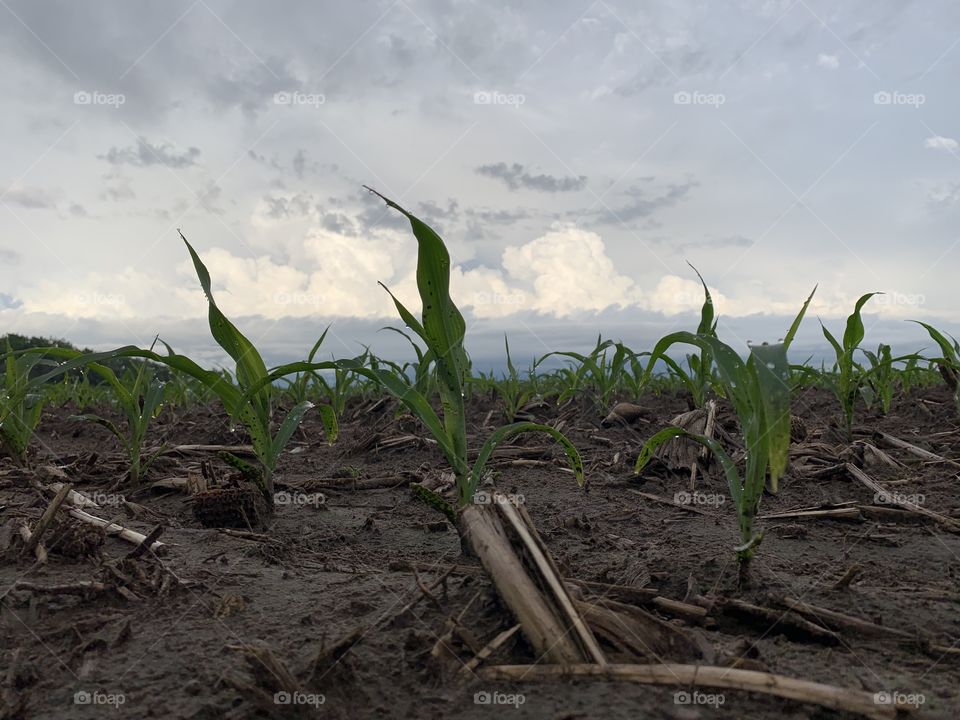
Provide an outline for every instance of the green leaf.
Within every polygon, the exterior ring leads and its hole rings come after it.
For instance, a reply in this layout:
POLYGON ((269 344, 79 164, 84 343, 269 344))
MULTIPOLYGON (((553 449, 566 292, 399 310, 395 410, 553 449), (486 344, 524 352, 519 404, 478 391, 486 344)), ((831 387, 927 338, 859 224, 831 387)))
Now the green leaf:
POLYGON ((779 479, 787 467, 790 441, 790 401, 789 368, 785 344, 764 345, 751 346, 751 352, 755 360, 755 364, 765 422, 765 430, 769 461, 770 487, 773 492, 777 492, 779 479))
POLYGON ((542 424, 530 422, 518 422, 497 428, 487 439, 480 451, 471 471, 470 483, 466 490, 461 497, 461 505, 468 504, 472 499, 480 483, 483 471, 496 446, 502 442, 523 433, 536 432, 547 434, 559 443, 562 447, 578 484, 583 487, 585 483, 585 478, 582 460, 579 453, 570 440, 555 428, 542 424))

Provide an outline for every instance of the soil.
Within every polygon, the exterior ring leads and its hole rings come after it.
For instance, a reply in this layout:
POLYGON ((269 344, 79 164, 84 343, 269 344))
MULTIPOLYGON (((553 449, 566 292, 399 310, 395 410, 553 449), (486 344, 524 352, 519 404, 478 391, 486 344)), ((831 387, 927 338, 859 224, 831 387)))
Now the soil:
MULTIPOLYGON (((808 704, 734 690, 696 689, 587 680, 507 684, 484 681, 462 666, 512 622, 476 559, 464 553, 455 527, 410 491, 409 482, 442 478, 444 459, 416 423, 390 402, 363 401, 349 406, 336 444, 326 444, 317 416, 309 417, 284 454, 276 477, 280 499, 266 528, 226 531, 201 526, 187 491, 149 483, 212 474, 225 479, 231 471, 213 452, 169 453, 153 466, 142 489, 115 488, 125 469, 119 445, 100 428, 71 418, 72 408, 48 408, 38 432, 30 469, 0 464, 0 699, 0 718, 244 718, 267 717, 396 718, 614 718, 823 718, 848 716, 808 704), (166 553, 126 557, 138 547, 113 536, 65 531, 71 524, 62 514, 42 541, 50 555, 43 564, 23 548, 19 527, 35 525, 51 499, 32 486, 56 480, 59 466, 76 489, 100 502, 91 512, 145 534, 162 524, 166 553), (44 591, 82 581, 102 583, 73 593, 44 591), (274 692, 300 687, 289 704, 274 704, 274 692)), ((526 409, 538 422, 558 422, 583 453, 590 487, 579 490, 561 452, 533 434, 498 449, 492 465, 497 488, 520 497, 566 578, 655 590, 663 597, 693 603, 700 597, 737 600, 775 610, 775 620, 712 607, 701 624, 651 606, 652 612, 702 639, 717 664, 738 660, 741 666, 872 693, 897 692, 923 699, 917 717, 960 717, 960 586, 960 536, 914 512, 759 520, 765 536, 751 565, 749 586, 740 586, 733 548, 739 539, 723 473, 706 467, 687 507, 672 505, 676 493, 690 492, 689 472, 653 464, 638 477, 632 467, 643 441, 689 407, 682 397, 650 395, 632 399, 645 409, 635 425, 603 427, 604 410, 584 399, 561 407, 546 403, 526 409), (904 637, 840 629, 825 639, 798 630, 783 613, 784 596, 904 632, 904 637)), ((884 468, 864 456, 863 441, 885 448, 872 434, 879 430, 954 460, 960 459, 960 432, 955 408, 945 388, 925 388, 898 398, 886 417, 859 407, 853 446, 837 427, 834 398, 817 389, 799 392, 793 404, 808 436, 792 446, 792 464, 777 494, 764 496, 761 515, 853 502, 864 507, 893 508, 836 464, 853 462, 885 487, 935 513, 960 520, 959 466, 923 461, 900 449, 884 449, 904 467, 884 468)), ((243 444, 247 439, 217 407, 164 410, 150 437, 168 444, 243 444)), ((470 446, 475 449, 503 413, 490 397, 469 401, 470 446)), ((537 659, 519 633, 479 666, 535 663, 537 659)), ((729 409, 721 407, 719 423, 735 439, 739 433, 729 409)))

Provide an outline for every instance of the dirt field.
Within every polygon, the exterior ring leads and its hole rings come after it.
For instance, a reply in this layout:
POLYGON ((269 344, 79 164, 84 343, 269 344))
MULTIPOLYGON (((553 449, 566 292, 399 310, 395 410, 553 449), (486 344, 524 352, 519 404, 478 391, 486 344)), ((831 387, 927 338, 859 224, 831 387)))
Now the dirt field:
MULTIPOLYGON (((349 408, 338 443, 328 447, 315 417, 307 420, 282 459, 276 482, 285 495, 268 529, 225 532, 199 524, 189 494, 178 488, 111 489, 124 470, 119 448, 105 431, 70 418, 70 409, 50 409, 41 425, 32 470, 0 466, 0 591, 2 718, 250 718, 254 717, 409 718, 711 718, 822 718, 847 716, 808 704, 743 692, 585 680, 504 684, 481 679, 463 666, 497 634, 513 625, 477 561, 461 552, 459 535, 444 516, 412 496, 407 484, 445 471, 442 457, 409 416, 397 415, 395 404, 366 402, 349 408), (57 480, 51 465, 61 466, 75 489, 100 502, 94 514, 145 533, 162 524, 166 553, 126 558, 137 546, 109 536, 104 542, 52 531, 44 540, 49 557, 42 565, 24 547, 18 528, 36 523, 51 499, 30 485, 57 480), (300 694, 277 698, 279 676, 295 683, 300 694), (254 658, 281 664, 267 673, 254 658), (77 581, 101 583, 80 590, 77 581)), ((634 426, 601 427, 602 414, 585 403, 529 409, 539 421, 565 420, 564 430, 584 454, 589 492, 579 491, 559 452, 534 435, 497 450, 497 487, 520 496, 567 579, 595 583, 583 591, 638 605, 689 633, 701 649, 701 658, 669 657, 664 661, 731 664, 873 693, 901 693, 922 700, 917 717, 960 717, 960 539, 945 522, 882 501, 842 465, 849 461, 906 502, 960 522, 960 466, 926 461, 873 437, 877 430, 960 461, 960 432, 952 403, 942 387, 899 399, 887 418, 860 412, 856 437, 881 448, 904 467, 886 467, 861 445, 849 446, 831 423, 835 401, 817 390, 802 393, 793 406, 809 432, 792 447, 792 465, 777 496, 764 497, 762 516, 815 507, 833 508, 836 515, 761 519, 765 537, 753 563, 751 586, 739 588, 733 547, 739 537, 724 478, 712 468, 690 493, 689 473, 653 465, 638 478, 631 471, 642 442, 688 407, 681 397, 640 397, 645 413, 634 426), (819 613, 785 613, 787 598, 868 622, 858 630, 819 613), (706 608, 705 618, 676 614, 650 601, 654 595, 706 608)), ((163 413, 150 437, 172 444, 244 444, 222 412, 199 409, 163 413)), ((209 452, 167 454, 150 472, 150 481, 197 476, 207 461, 224 476, 227 468, 209 452)), ((479 667, 537 661, 519 632, 479 667)), ((476 397, 470 404, 471 438, 477 445, 485 422, 500 423, 493 401, 476 397)), ((721 407, 720 425, 736 437, 733 417, 721 407)))

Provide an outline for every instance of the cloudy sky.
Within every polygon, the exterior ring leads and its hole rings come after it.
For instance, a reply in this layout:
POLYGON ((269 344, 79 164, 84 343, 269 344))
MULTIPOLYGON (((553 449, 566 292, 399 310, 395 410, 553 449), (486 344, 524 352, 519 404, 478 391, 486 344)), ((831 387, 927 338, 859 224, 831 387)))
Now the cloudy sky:
POLYGON ((176 348, 216 360, 205 328, 205 304, 176 228, 195 244, 211 271, 219 304, 275 362, 301 357, 328 323, 333 323, 328 351, 351 356, 365 342, 392 354, 395 335, 377 331, 395 317, 379 279, 415 307, 415 243, 404 221, 361 187, 369 184, 424 218, 446 238, 454 262, 453 293, 468 319, 471 353, 482 363, 500 356, 504 331, 521 356, 589 346, 599 332, 641 349, 670 329, 692 328, 703 294, 688 261, 700 270, 715 293, 723 337, 734 343, 778 338, 815 284, 820 287, 802 338, 810 351, 822 344, 815 315, 837 328, 862 292, 887 291, 869 305, 867 344, 920 341, 906 318, 928 319, 956 333, 960 324, 960 294, 955 276, 960 263, 960 106, 955 88, 960 62, 960 5, 944 0, 742 0, 732 3, 559 0, 550 2, 426 0, 338 2, 0 0, 0 89, 5 110, 0 116, 0 331, 55 335, 96 348, 149 341, 158 332, 176 348))

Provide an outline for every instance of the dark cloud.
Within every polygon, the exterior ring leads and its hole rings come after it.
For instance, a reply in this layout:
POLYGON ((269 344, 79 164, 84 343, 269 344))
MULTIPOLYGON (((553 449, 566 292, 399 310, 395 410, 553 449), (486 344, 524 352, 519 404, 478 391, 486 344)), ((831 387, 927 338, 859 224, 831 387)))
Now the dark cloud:
POLYGON ((501 180, 512 190, 527 189, 550 193, 580 191, 586 186, 587 180, 586 176, 572 177, 557 177, 545 174, 533 175, 528 172, 522 164, 514 163, 510 165, 501 162, 493 164, 486 164, 475 168, 475 172, 481 175, 501 180))
POLYGON ((295 218, 305 218, 316 208, 316 199, 310 193, 298 193, 290 197, 265 195, 262 199, 268 205, 267 216, 274 219, 295 218))
POLYGON ((77 203, 72 203, 69 208, 70 215, 74 217, 79 218, 89 217, 89 214, 86 209, 81 205, 77 203))
POLYGON ((623 193, 629 200, 618 205, 606 202, 604 207, 589 210, 584 213, 573 212, 572 215, 591 218, 596 224, 613 224, 628 223, 632 221, 647 218, 658 210, 676 205, 686 197, 691 189, 697 186, 697 182, 690 181, 683 183, 670 185, 663 191, 658 194, 654 194, 634 186, 623 193))
POLYGON ((523 208, 519 208, 512 210, 503 209, 497 210, 486 208, 484 209, 468 209, 466 212, 467 217, 483 224, 504 225, 510 225, 533 217, 534 213, 529 210, 523 208))
POLYGON ((195 147, 190 147, 185 150, 179 151, 168 143, 152 144, 144 138, 140 137, 135 147, 118 148, 112 146, 105 154, 96 156, 114 165, 130 165, 138 167, 149 167, 155 165, 161 165, 172 168, 181 168, 195 165, 201 151, 195 147))

